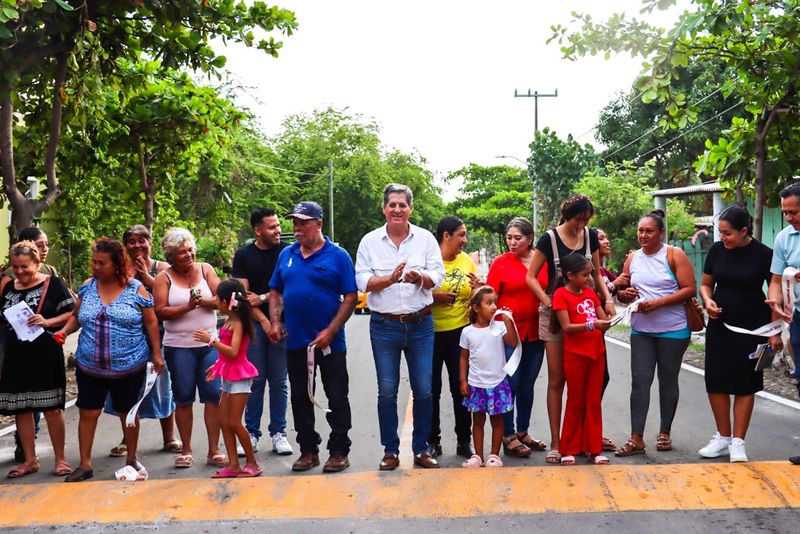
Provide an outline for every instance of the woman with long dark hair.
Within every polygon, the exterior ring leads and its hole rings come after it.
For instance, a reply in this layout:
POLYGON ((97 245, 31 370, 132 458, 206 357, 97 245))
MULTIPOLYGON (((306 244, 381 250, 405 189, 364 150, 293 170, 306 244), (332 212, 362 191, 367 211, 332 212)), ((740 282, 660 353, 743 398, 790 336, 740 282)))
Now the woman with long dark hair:
POLYGON ((527 284, 540 303, 539 314, 539 337, 545 342, 548 370, 547 406, 551 433, 551 449, 546 458, 547 463, 559 463, 562 457, 558 451, 565 380, 563 356, 563 333, 553 334, 550 328, 550 314, 552 307, 552 296, 561 258, 574 254, 582 254, 593 263, 592 276, 594 288, 603 303, 604 310, 611 318, 615 313, 614 305, 602 279, 600 268, 599 245, 596 231, 586 226, 594 213, 594 208, 589 198, 583 195, 572 195, 563 202, 561 208, 561 221, 558 226, 544 233, 537 242, 533 258, 527 274, 527 284), (543 287, 537 277, 545 264, 547 264, 549 283, 547 289, 543 287))

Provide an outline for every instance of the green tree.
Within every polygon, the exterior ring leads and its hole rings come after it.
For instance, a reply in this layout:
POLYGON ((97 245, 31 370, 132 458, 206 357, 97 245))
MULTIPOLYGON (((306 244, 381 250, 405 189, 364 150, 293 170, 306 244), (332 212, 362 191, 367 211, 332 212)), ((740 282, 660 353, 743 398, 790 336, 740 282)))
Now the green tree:
POLYGON ((335 240, 344 248, 354 255, 361 238, 366 233, 385 222, 381 209, 383 188, 390 182, 405 183, 414 191, 414 212, 411 222, 430 229, 444 213, 444 205, 421 156, 385 150, 380 141, 380 129, 375 121, 342 109, 327 108, 307 114, 292 115, 284 121, 282 131, 273 141, 272 147, 277 156, 277 166, 286 169, 286 177, 296 180, 294 200, 314 200, 326 208, 326 232, 330 234, 328 159, 333 160, 335 240))
MULTIPOLYGON (((56 165, 66 108, 85 98, 91 99, 116 70, 120 57, 136 62, 142 55, 159 61, 167 68, 185 67, 215 73, 225 65, 225 57, 216 53, 209 43, 214 38, 256 47, 275 57, 281 46, 271 35, 257 40, 254 31, 291 33, 296 27, 293 13, 257 1, 249 5, 228 0, 188 0, 165 2, 158 0, 35 0, 19 1, 3 0, 0 12, 0 163, 4 191, 13 208, 13 223, 15 231, 30 224, 33 218, 51 206, 59 195, 56 165), (46 190, 41 198, 27 199, 20 189, 17 175, 46 176, 46 190), (16 141, 14 136, 21 131, 36 133, 39 140, 33 147, 16 141), (15 156, 25 154, 20 161, 15 161, 15 156)), ((90 111, 91 120, 102 120, 103 109, 90 111)), ((86 122, 90 118, 73 116, 68 121, 86 122)))
POLYGON ((692 165, 706 150, 705 141, 710 138, 716 138, 738 110, 729 108, 735 103, 735 97, 725 97, 720 88, 722 83, 731 76, 722 61, 692 61, 687 67, 676 69, 675 88, 685 93, 687 101, 695 103, 698 109, 698 117, 705 119, 721 114, 717 119, 678 136, 674 130, 659 124, 664 111, 663 105, 656 101, 644 102, 639 97, 638 80, 627 94, 619 94, 601 110, 595 137, 607 148, 603 152, 603 161, 621 163, 629 160, 641 165, 650 160, 655 162, 655 187, 660 188, 680 186, 695 182, 698 178, 692 165))
POLYGON ((492 238, 496 246, 503 243, 506 226, 513 217, 520 216, 531 217, 532 207, 532 183, 525 170, 510 166, 498 166, 486 167, 474 164, 448 174, 446 181, 451 183, 458 180, 463 182, 457 199, 448 206, 448 210, 464 220, 470 232, 484 233, 492 238))
POLYGON ((537 197, 537 210, 540 228, 548 228, 558 224, 560 204, 571 192, 575 184, 588 172, 594 169, 598 164, 598 156, 590 144, 581 145, 574 140, 571 133, 564 142, 550 128, 545 128, 535 134, 534 141, 530 144, 531 154, 528 159, 528 173, 533 182, 537 197))
MULTIPOLYGON (((734 118, 725 137, 708 145, 708 153, 697 166, 697 172, 718 175, 729 188, 752 185, 755 197, 754 236, 760 239, 764 205, 768 194, 800 170, 800 160, 796 156, 799 142, 800 116, 797 111, 797 88, 800 63, 800 0, 693 0, 694 10, 686 10, 668 33, 638 19, 629 20, 623 15, 614 15, 605 23, 595 24, 588 15, 575 14, 582 25, 581 31, 571 33, 564 26, 554 26, 552 40, 558 41, 566 58, 572 59, 588 53, 629 51, 644 58, 645 73, 638 85, 644 102, 658 101, 665 108, 662 123, 683 128, 698 118, 698 107, 687 102, 686 93, 675 88, 677 71, 698 60, 721 61, 732 74, 721 86, 725 97, 733 96, 744 107, 746 118, 734 118)), ((674 4, 674 0, 644 0, 644 10, 649 11, 674 4)))

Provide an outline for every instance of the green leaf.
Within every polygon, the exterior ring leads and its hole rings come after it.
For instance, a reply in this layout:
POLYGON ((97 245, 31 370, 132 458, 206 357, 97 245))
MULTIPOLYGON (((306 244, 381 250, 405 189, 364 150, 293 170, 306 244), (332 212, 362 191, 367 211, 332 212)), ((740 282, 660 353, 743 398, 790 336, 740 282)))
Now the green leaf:
POLYGON ((52 0, 57 4, 64 10, 69 12, 74 11, 74 8, 64 0, 52 0))

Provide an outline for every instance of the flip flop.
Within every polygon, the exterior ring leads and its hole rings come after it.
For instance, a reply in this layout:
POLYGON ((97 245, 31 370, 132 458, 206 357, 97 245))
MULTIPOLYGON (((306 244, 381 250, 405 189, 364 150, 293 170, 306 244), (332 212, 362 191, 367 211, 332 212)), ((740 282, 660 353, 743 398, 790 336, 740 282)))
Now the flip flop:
POLYGON ((590 462, 596 465, 605 465, 610 463, 609 459, 606 456, 602 455, 590 455, 590 462))
POLYGON ((547 463, 552 464, 558 464, 561 462, 562 456, 559 451, 555 449, 551 449, 547 454, 545 459, 547 463))
POLYGON ((227 455, 220 453, 218 453, 207 457, 207 465, 210 465, 218 467, 224 467, 229 464, 229 459, 227 455))
POLYGON ((173 441, 166 442, 161 450, 164 452, 179 454, 182 452, 183 445, 180 440, 171 440, 173 441))
POLYGON ((109 456, 114 457, 123 457, 127 455, 127 447, 126 443, 120 443, 120 444, 112 448, 109 453, 109 456))
POLYGON ((263 469, 259 467, 253 467, 245 465, 240 473, 236 478, 241 478, 258 477, 263 473, 263 469))
POLYGON ((188 468, 192 467, 193 463, 193 458, 191 454, 187 454, 185 455, 181 455, 176 458, 174 464, 176 468, 188 468))
POLYGON ((12 469, 8 474, 8 478, 19 478, 35 473, 39 471, 40 467, 38 460, 36 460, 30 464, 24 463, 12 469))
POLYGON ((574 465, 576 464, 576 460, 574 456, 572 455, 565 455, 567 456, 562 456, 560 462, 561 465, 574 465))
POLYGON ((56 463, 53 471, 54 476, 65 476, 70 474, 74 471, 69 464, 65 461, 61 461, 56 463))
POLYGON ((80 482, 84 481, 93 477, 93 470, 91 469, 85 470, 79 467, 80 468, 75 469, 72 473, 65 478, 64 481, 69 483, 76 482, 80 482))
POLYGON ((226 466, 214 473, 211 478, 217 479, 232 478, 237 478, 241 476, 244 471, 237 472, 230 469, 226 466))

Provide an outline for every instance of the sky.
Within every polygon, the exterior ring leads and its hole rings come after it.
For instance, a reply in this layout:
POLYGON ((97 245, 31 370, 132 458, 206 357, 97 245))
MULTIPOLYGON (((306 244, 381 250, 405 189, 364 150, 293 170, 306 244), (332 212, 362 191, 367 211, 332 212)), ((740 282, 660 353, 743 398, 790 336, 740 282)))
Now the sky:
MULTIPOLYGON (((235 46, 225 50, 228 71, 248 89, 238 101, 252 110, 265 134, 275 135, 286 116, 332 106, 371 117, 380 125, 383 144, 407 152, 416 151, 426 159, 429 167, 439 177, 472 163, 488 166, 502 164, 523 165, 512 159, 500 160, 498 154, 526 159, 534 128, 534 98, 514 98, 514 90, 553 93, 557 88, 558 98, 539 98, 539 128, 548 127, 564 139, 569 132, 582 143, 596 144, 592 133, 601 109, 619 92, 628 92, 641 67, 641 59, 619 54, 606 61, 600 57, 581 58, 574 62, 563 59, 556 43, 547 45, 551 24, 570 24, 572 10, 591 14, 594 20, 604 20, 614 11, 640 17, 641 0, 496 0, 490 1, 460 0, 269 0, 295 12, 300 27, 294 35, 286 38, 278 60, 259 52, 235 46)), ((656 14, 659 23, 670 27, 683 7, 656 14)))

